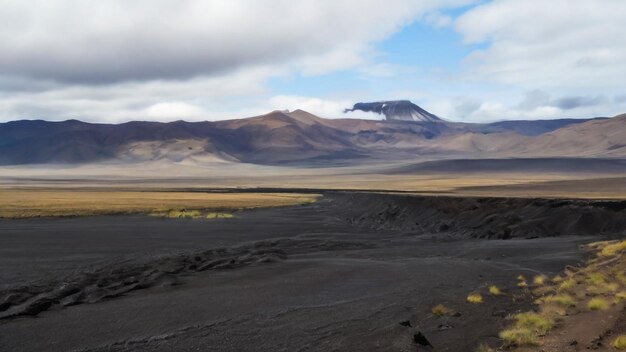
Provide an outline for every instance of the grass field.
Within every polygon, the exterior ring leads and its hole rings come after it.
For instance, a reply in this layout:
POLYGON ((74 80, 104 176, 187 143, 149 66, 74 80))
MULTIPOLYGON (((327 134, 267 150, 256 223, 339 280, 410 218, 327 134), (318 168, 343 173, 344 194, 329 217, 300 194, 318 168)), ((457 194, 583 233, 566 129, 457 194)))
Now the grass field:
POLYGON ((218 193, 184 192, 97 190, 10 189, 0 189, 0 218, 19 218, 69 216, 82 216, 116 214, 144 214, 165 213, 173 211, 207 210, 232 212, 236 210, 263 207, 273 207, 303 204, 315 201, 318 195, 287 193, 218 193))

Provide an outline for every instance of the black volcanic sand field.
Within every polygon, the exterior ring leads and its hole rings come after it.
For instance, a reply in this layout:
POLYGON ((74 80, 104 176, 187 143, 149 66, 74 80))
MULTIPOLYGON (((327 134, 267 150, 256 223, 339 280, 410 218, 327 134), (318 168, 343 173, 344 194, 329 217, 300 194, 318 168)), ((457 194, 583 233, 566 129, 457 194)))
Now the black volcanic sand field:
POLYGON ((310 205, 243 212, 228 220, 177 220, 135 216, 0 221, 0 351, 429 351, 415 335, 422 335, 439 351, 472 351, 480 341, 496 343, 497 332, 507 323, 503 317, 520 309, 529 309, 528 300, 511 301, 512 295, 521 293, 515 286, 516 275, 554 274, 584 258, 579 244, 626 234, 626 202, 609 202, 489 198, 418 197, 374 194, 328 193, 319 202, 310 205), (429 310, 440 302, 457 312, 456 316, 434 317, 429 310), (468 293, 477 290, 483 292, 485 303, 474 306, 464 301, 468 293), (508 292, 504 297, 488 297, 486 286, 493 283, 508 292))

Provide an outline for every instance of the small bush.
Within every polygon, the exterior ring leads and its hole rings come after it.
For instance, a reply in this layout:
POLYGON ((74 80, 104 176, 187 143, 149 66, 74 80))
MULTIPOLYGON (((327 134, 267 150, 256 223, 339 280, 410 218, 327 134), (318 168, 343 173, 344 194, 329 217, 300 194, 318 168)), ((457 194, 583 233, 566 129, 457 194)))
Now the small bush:
POLYGON ((479 293, 470 293, 467 297, 467 302, 474 304, 479 304, 483 302, 483 299, 481 294, 479 293))
POLYGON ((439 316, 451 315, 453 311, 443 305, 442 304, 438 304, 431 309, 432 314, 439 316))
POLYGON ((497 286, 493 285, 488 288, 490 294, 494 296, 498 296, 503 294, 502 292, 497 286))
POLYGON ((540 334, 544 334, 548 332, 552 328, 553 324, 551 320, 533 312, 528 312, 515 315, 516 323, 516 327, 521 328, 528 328, 540 334))
POLYGON ((617 302, 626 301, 626 292, 622 291, 615 294, 615 297, 617 302))
POLYGON ((537 339, 534 333, 530 329, 526 328, 519 328, 515 327, 515 328, 508 329, 500 332, 499 337, 504 340, 507 345, 512 346, 527 346, 538 345, 537 339))
POLYGON ((575 307, 575 302, 573 298, 569 295, 565 294, 560 294, 556 295, 549 295, 541 298, 537 300, 537 303, 551 303, 565 307, 575 307))
POLYGON ((572 289, 576 284, 578 282, 572 278, 568 278, 564 280, 559 284, 558 289, 560 291, 568 291, 572 289))
POLYGON ((541 286, 544 285, 544 284, 547 279, 548 278, 544 275, 536 275, 533 280, 533 284, 537 286, 541 286))
POLYGON ((615 349, 622 350, 626 350, 626 335, 620 335, 616 337, 612 344, 612 345, 615 349))
POLYGON ((594 298, 593 298, 588 302, 587 307, 591 310, 604 310, 608 308, 609 306, 608 302, 605 299, 598 297, 594 298))
POLYGON ((552 277, 552 282, 555 283, 559 283, 563 281, 563 279, 560 275, 556 275, 553 279, 552 277))

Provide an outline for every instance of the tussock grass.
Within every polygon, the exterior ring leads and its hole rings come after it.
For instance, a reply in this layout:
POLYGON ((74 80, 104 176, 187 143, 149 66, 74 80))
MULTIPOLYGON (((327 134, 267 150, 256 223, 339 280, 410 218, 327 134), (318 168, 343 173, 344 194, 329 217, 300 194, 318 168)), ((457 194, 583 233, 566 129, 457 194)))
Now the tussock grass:
POLYGON ((572 289, 576 286, 577 282, 576 280, 570 277, 567 277, 569 278, 563 280, 558 286, 557 289, 559 292, 568 291, 572 289))
MULTIPOLYGON (((626 241, 593 242, 588 247, 596 252, 596 256, 587 262, 584 267, 570 267, 561 274, 549 279, 543 275, 535 276, 532 280, 533 289, 531 293, 537 297, 534 303, 538 305, 537 311, 517 314, 513 325, 499 334, 507 347, 540 345, 542 336, 547 334, 553 327, 555 320, 569 320, 567 313, 578 314, 580 310, 572 310, 568 308, 585 305, 590 310, 607 310, 613 306, 621 309, 626 298, 626 251, 626 241)), ((626 335, 621 335, 612 342, 615 349, 626 349, 626 335)), ((517 279, 519 287, 527 287, 527 282, 523 275, 519 275, 517 279)))
POLYGON ((626 335, 619 335, 613 340, 612 347, 618 350, 626 350, 626 335))
POLYGON ((606 279, 604 275, 600 273, 594 272, 589 272, 586 277, 586 281, 590 284, 595 285, 601 285, 605 283, 606 283, 606 279))
POLYGON ((478 304, 483 303, 483 298, 481 294, 476 292, 473 292, 469 294, 466 299, 467 301, 468 302, 472 304, 478 304))
POLYGON ((490 285, 488 289, 489 293, 494 296, 498 296, 503 295, 503 292, 495 285, 490 285))
POLYGON ((517 280, 518 281, 517 284, 518 287, 523 288, 528 287, 528 284, 525 277, 522 275, 518 275, 517 280))
POLYGON ((591 310, 604 310, 608 309, 609 305, 609 304, 605 299, 598 297, 594 297, 596 298, 592 298, 587 304, 587 307, 591 310))
POLYGON ((552 282, 555 283, 559 283, 563 281, 563 277, 559 276, 561 275, 556 275, 556 276, 552 278, 552 282))
POLYGON ((544 334, 548 332, 553 326, 553 322, 549 319, 541 315, 534 312, 527 312, 515 315, 516 323, 516 327, 521 328, 527 328, 539 334, 544 334))
POLYGON ((615 283, 604 283, 606 284, 596 285, 588 285, 586 288, 587 292, 588 292, 595 295, 600 295, 614 293, 620 289, 619 285, 615 283))
POLYGON ((576 305, 574 298, 572 296, 565 294, 558 294, 556 295, 548 295, 540 298, 535 301, 538 305, 539 304, 545 303, 558 305, 564 307, 575 307, 576 305))
POLYGON ((452 315, 453 313, 453 311, 442 304, 438 304, 431 309, 432 314, 436 316, 441 316, 452 315))
POLYGON ((533 284, 536 286, 541 286, 545 284, 548 279, 545 275, 538 275, 533 278, 533 284))
POLYGON ((539 344, 537 337, 534 332, 530 329, 526 328, 519 328, 515 327, 510 329, 504 330, 499 333, 499 337, 504 341, 507 346, 534 346, 539 344))
POLYGON ((499 337, 504 341, 507 346, 528 346, 539 345, 538 337, 547 333, 553 326, 553 321, 549 318, 534 312, 527 312, 525 313, 521 313, 514 316, 515 322, 514 326, 500 332, 499 337))

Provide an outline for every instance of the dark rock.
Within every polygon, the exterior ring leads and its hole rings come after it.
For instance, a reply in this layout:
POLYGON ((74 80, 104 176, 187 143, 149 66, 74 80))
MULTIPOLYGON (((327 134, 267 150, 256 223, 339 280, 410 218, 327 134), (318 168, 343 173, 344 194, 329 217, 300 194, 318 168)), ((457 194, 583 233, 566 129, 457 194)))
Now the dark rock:
POLYGON ((414 342, 419 345, 422 346, 428 346, 432 347, 432 345, 429 341, 421 332, 416 332, 418 333, 414 334, 414 342))

